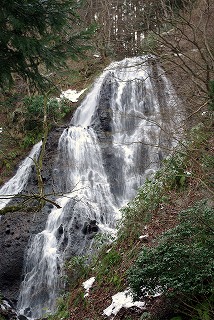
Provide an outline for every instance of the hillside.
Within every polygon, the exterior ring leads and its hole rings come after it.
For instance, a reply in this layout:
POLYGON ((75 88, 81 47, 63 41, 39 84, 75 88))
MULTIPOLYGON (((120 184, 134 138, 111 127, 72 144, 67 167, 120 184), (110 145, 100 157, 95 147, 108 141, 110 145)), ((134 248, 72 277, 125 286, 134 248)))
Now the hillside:
MULTIPOLYGON (((125 207, 121 209, 123 219, 119 222, 117 239, 109 239, 99 234, 94 238, 94 244, 98 250, 94 256, 77 256, 68 260, 65 266, 66 288, 59 300, 57 314, 48 316, 47 319, 94 320, 108 319, 123 320, 209 320, 214 319, 213 279, 214 257, 213 247, 214 241, 214 190, 213 186, 214 176, 214 148, 213 125, 214 91, 214 42, 213 38, 214 16, 214 1, 185 1, 183 8, 177 11, 160 13, 155 7, 159 23, 147 30, 142 46, 131 53, 121 53, 126 56, 148 54, 155 57, 165 71, 167 76, 172 82, 184 111, 181 115, 183 123, 176 134, 177 144, 168 158, 163 160, 161 167, 151 180, 147 180, 139 190, 135 198, 125 207), (136 300, 141 303, 141 307, 134 306, 127 308, 123 303, 119 309, 120 299, 124 302, 125 296, 119 299, 115 309, 108 308, 112 303, 112 297, 119 292, 125 292, 131 286, 136 300), (93 279, 87 295, 82 284, 89 279, 93 279)), ((28 130, 27 126, 35 121, 37 128, 41 123, 40 114, 31 119, 31 123, 26 124, 26 118, 23 91, 25 96, 31 97, 26 84, 21 82, 17 85, 24 86, 1 98, 2 106, 0 117, 0 126, 2 130, 0 141, 2 151, 0 157, 1 183, 5 182, 12 174, 19 161, 25 157, 32 145, 41 138, 40 129, 28 130)), ((94 79, 110 61, 120 58, 120 53, 114 56, 106 53, 97 58, 92 53, 88 53, 88 60, 69 63, 72 70, 71 77, 64 77, 59 87, 63 90, 70 88, 80 90, 90 87, 94 79)), ((66 103, 64 115, 58 118, 54 112, 51 114, 50 131, 59 130, 66 126, 78 103, 66 103)), ((58 92, 54 91, 50 97, 57 96, 58 92)), ((161 82, 158 90, 161 95, 161 82)))
MULTIPOLYGON (((139 192, 137 197, 123 211, 124 216, 120 226, 118 239, 112 243, 102 248, 92 265, 87 266, 87 258, 71 260, 68 264, 68 292, 65 299, 60 301, 59 314, 52 319, 57 319, 64 316, 70 319, 107 319, 103 312, 112 302, 112 296, 127 289, 130 284, 134 290, 141 274, 133 268, 131 281, 127 273, 136 264, 136 260, 143 248, 154 248, 159 245, 160 237, 164 235, 166 230, 172 230, 181 223, 179 217, 182 212, 192 215, 196 224, 198 220, 198 226, 190 236, 189 241, 195 237, 194 233, 202 229, 200 237, 210 239, 209 246, 211 251, 200 260, 198 265, 194 264, 195 256, 188 252, 180 257, 176 249, 165 258, 169 261, 163 267, 166 286, 172 284, 167 267, 171 260, 174 265, 175 279, 178 271, 182 274, 183 280, 177 275, 180 280, 180 289, 169 288, 169 291, 175 291, 174 295, 165 293, 155 298, 151 294, 146 297, 141 297, 140 301, 146 301, 146 306, 141 309, 134 307, 127 309, 123 307, 116 315, 112 313, 110 319, 161 319, 165 320, 176 319, 213 319, 214 311, 212 291, 213 275, 201 275, 200 271, 210 262, 211 273, 214 258, 212 246, 214 225, 213 216, 213 154, 214 156, 212 90, 213 68, 213 39, 212 35, 214 10, 212 2, 197 1, 178 16, 169 17, 169 31, 160 33, 157 29, 145 39, 147 46, 147 52, 156 54, 176 88, 187 113, 183 129, 184 136, 170 159, 163 163, 163 168, 155 175, 155 182, 148 182, 139 192), (188 284, 188 277, 198 277, 203 281, 209 281, 210 285, 206 292, 194 291, 194 282, 188 284), (83 281, 95 276, 95 280, 89 292, 89 296, 84 297, 83 281), (79 279, 73 283, 72 278, 77 271, 79 279), (203 214, 206 211, 209 211, 207 223, 203 214), (184 260, 179 270, 180 259, 184 260), (186 269, 187 275, 181 273, 186 269)), ((143 277, 157 276, 158 266, 157 270, 149 273, 149 266, 143 277)), ((159 280, 154 280, 154 285, 150 284, 152 288, 159 285, 159 280)), ((152 270, 152 261, 148 260, 152 270)), ((143 278, 141 285, 145 286, 143 278)), ((182 241, 178 234, 178 241, 182 241)), ((157 257, 157 261, 153 263, 160 263, 157 257)))

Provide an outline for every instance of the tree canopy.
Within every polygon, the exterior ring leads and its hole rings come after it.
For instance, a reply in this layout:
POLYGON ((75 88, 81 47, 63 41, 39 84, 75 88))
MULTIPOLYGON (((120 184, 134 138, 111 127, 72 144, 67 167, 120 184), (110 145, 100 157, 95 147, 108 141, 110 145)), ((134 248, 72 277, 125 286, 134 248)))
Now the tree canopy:
POLYGON ((77 11, 81 1, 71 0, 2 0, 0 10, 0 88, 9 87, 13 82, 13 74, 17 74, 38 88, 43 88, 48 79, 44 76, 48 72, 66 65, 67 58, 77 59, 83 52, 87 48, 83 40, 88 39, 92 32, 92 27, 81 31, 80 20, 77 14, 77 11))

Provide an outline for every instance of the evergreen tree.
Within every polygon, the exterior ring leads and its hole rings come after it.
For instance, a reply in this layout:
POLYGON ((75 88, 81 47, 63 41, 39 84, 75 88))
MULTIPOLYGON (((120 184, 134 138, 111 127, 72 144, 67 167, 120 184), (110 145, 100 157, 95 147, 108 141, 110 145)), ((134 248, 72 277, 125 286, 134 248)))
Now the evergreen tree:
POLYGON ((80 22, 77 11, 80 1, 76 0, 2 0, 0 8, 0 88, 7 87, 13 83, 13 74, 18 74, 23 78, 35 86, 41 89, 47 84, 47 80, 44 75, 47 71, 51 71, 66 65, 67 58, 77 59, 83 52, 87 48, 84 44, 84 40, 88 39, 92 32, 92 27, 80 32, 80 22))

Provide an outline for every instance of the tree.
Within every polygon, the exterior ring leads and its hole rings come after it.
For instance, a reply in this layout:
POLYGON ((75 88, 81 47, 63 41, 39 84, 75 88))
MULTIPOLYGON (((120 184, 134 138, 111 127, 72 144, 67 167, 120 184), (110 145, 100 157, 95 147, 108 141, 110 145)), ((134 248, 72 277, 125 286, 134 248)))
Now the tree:
POLYGON ((212 84, 214 77, 214 57, 213 53, 214 49, 213 36, 212 38, 213 23, 214 5, 213 1, 207 0, 203 1, 199 0, 195 1, 191 0, 171 1, 171 4, 163 0, 160 6, 151 6, 154 18, 151 24, 150 15, 144 15, 143 24, 147 34, 142 44, 142 48, 145 53, 149 53, 158 56, 168 75, 172 75, 173 84, 175 84, 178 93, 185 102, 186 108, 189 113, 189 117, 192 119, 198 114, 200 119, 200 112, 206 110, 209 103, 212 84))
POLYGON ((66 66, 66 62, 68 58, 75 59, 82 55, 84 50, 88 48, 84 43, 84 40, 88 39, 93 31, 91 27, 80 32, 81 27, 81 23, 77 13, 80 2, 75 0, 8 0, 2 0, 1 4, 0 13, 0 67, 1 71, 0 76, 0 89, 10 86, 14 81, 14 74, 20 75, 24 80, 28 80, 31 85, 41 89, 50 81, 47 76, 47 72, 66 66))
POLYGON ((141 48, 142 41, 146 36, 147 32, 152 28, 160 26, 162 22, 162 16, 166 14, 169 15, 173 11, 177 11, 184 8, 190 0, 163 0, 159 1, 153 0, 110 0, 112 1, 104 0, 89 0, 84 3, 83 9, 81 12, 81 16, 89 23, 96 22, 98 27, 95 40, 97 48, 103 59, 107 56, 112 55, 121 58, 125 56, 132 56, 142 54, 142 46, 141 48))

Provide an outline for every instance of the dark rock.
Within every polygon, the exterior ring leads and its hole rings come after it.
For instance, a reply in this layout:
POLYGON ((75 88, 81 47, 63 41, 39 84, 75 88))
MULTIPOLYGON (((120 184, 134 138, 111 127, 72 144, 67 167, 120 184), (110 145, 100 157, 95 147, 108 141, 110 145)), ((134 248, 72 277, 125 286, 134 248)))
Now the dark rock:
POLYGON ((91 220, 90 223, 91 232, 98 232, 99 230, 99 228, 96 224, 96 220, 91 220))
POLYGON ((85 221, 83 228, 82 227, 82 232, 85 236, 88 232, 89 234, 89 224, 86 222, 85 221))
POLYGON ((31 316, 31 309, 29 307, 25 309, 25 313, 29 316, 31 316))
POLYGON ((85 235, 90 234, 95 232, 95 233, 99 231, 99 228, 96 223, 96 220, 92 220, 88 223, 89 222, 85 222, 83 227, 82 229, 82 233, 85 235))
POLYGON ((19 315, 18 318, 20 320, 28 320, 26 319, 28 318, 23 315, 19 315))
POLYGON ((28 212, 14 212, 12 213, 8 213, 1 218, 0 225, 0 257, 1 261, 0 266, 0 290, 4 296, 10 299, 17 299, 21 280, 22 271, 23 267, 24 255, 30 235, 29 230, 33 233, 43 229, 46 218, 46 216, 38 213, 34 218, 34 213, 28 212), (5 228, 8 223, 10 224, 10 229, 6 229, 8 232, 2 232, 5 228))
POLYGON ((63 227, 62 223, 58 229, 58 234, 61 235, 62 235, 64 231, 63 227))
POLYGON ((17 320, 17 315, 12 302, 10 300, 3 297, 2 302, 0 304, 0 319, 11 320, 17 320))

